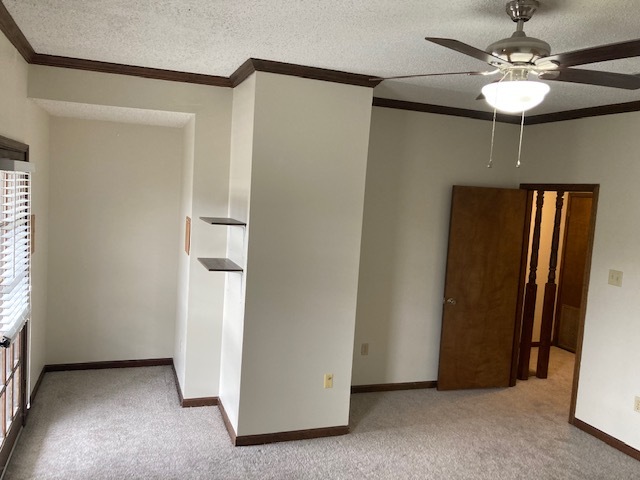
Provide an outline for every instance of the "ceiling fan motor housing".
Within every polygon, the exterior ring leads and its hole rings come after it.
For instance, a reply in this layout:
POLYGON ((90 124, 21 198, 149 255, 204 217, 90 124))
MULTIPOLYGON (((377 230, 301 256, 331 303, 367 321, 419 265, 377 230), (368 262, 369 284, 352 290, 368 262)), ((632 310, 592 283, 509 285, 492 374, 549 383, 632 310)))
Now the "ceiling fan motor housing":
POLYGON ((545 41, 532 37, 528 37, 523 31, 516 31, 511 37, 499 40, 493 43, 487 47, 486 51, 493 55, 513 63, 532 63, 536 60, 550 55, 551 49, 550 45, 545 41))

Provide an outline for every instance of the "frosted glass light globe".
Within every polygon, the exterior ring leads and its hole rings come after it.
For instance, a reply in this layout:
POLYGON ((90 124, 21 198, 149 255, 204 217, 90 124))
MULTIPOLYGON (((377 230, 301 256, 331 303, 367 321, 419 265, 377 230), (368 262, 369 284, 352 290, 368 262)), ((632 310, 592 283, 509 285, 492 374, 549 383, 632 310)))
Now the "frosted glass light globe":
POLYGON ((544 99, 550 88, 546 83, 524 80, 517 81, 506 81, 491 83, 482 87, 482 92, 487 102, 490 105, 500 111, 508 113, 519 113, 530 109, 540 104, 544 99))

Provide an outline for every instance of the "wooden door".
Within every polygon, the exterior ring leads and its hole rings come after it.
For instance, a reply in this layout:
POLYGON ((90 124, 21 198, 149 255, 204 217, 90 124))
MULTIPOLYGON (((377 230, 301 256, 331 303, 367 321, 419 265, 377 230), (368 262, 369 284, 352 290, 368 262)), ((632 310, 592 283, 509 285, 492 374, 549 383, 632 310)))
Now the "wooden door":
POLYGON ((570 193, 568 199, 563 248, 560 273, 558 299, 556 305, 554 336, 554 344, 559 347, 575 353, 576 349, 586 263, 588 242, 591 218, 592 198, 592 193, 570 193))
POLYGON ((519 285, 521 276, 523 245, 529 229, 524 227, 527 216, 527 194, 526 190, 454 186, 453 190, 445 286, 438 380, 438 390, 473 388, 505 387, 511 384, 514 353, 514 336, 520 331, 516 327, 519 285))

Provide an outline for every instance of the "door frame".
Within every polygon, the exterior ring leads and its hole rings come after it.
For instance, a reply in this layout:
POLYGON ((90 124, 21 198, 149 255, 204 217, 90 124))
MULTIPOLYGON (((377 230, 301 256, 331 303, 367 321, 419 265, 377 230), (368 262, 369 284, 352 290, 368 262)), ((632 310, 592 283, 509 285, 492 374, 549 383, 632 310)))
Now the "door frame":
POLYGON ((565 255, 567 250, 568 228, 570 217, 572 201, 575 197, 582 198, 589 198, 593 203, 593 194, 590 192, 567 192, 566 207, 567 215, 565 221, 565 225, 561 252, 559 252, 560 266, 558 276, 558 287, 556 305, 554 316, 554 320, 552 341, 552 345, 558 347, 558 338, 560 334, 559 330, 560 326, 560 319, 562 303, 561 303, 563 291, 563 282, 565 271, 565 255))
MULTIPOLYGON (((582 352, 584 329, 588 296, 588 292, 591 270, 592 259, 599 192, 600 184, 520 184, 520 188, 529 191, 531 198, 534 191, 555 192, 562 191, 566 193, 579 192, 588 192, 592 193, 592 205, 590 222, 587 243, 587 247, 581 304, 578 323, 578 329, 571 397, 568 423, 574 425, 576 420, 575 415, 580 369, 582 352)), ((523 288, 519 288, 519 305, 523 300, 523 288)), ((521 277, 521 284, 524 285, 526 271, 526 267, 524 272, 521 277)), ((516 358, 519 349, 514 349, 514 362, 518 362, 516 358)), ((525 264, 527 255, 525 252, 524 259, 525 264)), ((520 325, 522 321, 517 321, 516 324, 520 325)), ((520 315, 516 318, 521 319, 520 315)))

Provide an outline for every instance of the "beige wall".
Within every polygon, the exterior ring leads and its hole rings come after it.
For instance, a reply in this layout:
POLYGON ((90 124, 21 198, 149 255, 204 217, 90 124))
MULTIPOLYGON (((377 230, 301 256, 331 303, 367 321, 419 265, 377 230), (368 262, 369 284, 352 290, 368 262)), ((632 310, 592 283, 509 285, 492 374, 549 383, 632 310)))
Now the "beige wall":
MULTIPOLYGON (((640 361, 635 339, 640 338, 635 295, 638 280, 637 239, 640 229, 633 214, 640 200, 635 183, 640 168, 634 153, 640 149, 634 127, 640 116, 635 113, 527 127, 525 134, 523 168, 514 170, 518 127, 498 125, 495 169, 485 169, 491 125, 482 121, 374 108, 371 130, 364 217, 353 370, 353 384, 432 380, 436 378, 450 190, 452 184, 516 186, 521 182, 601 183, 601 189, 577 412, 577 417, 636 448, 640 448, 639 415, 633 411, 633 397, 640 394, 640 386, 635 367, 640 361), (623 288, 611 287, 605 282, 610 268, 624 271, 623 288), (369 356, 359 356, 361 342, 370 343, 369 356)), ((182 208, 194 217, 194 251, 188 262, 181 261, 183 277, 191 284, 181 330, 185 344, 176 343, 176 355, 184 355, 184 373, 178 372, 186 396, 204 396, 217 394, 224 280, 199 270, 195 256, 221 256, 226 249, 227 231, 198 223, 197 216, 227 214, 232 91, 222 89, 51 68, 29 66, 29 92, 34 97, 79 102, 197 113, 194 128, 194 175, 203 181, 193 189, 193 196, 203 200, 182 208), (211 169, 198 170, 197 162, 205 162, 211 169)), ((41 145, 46 142, 45 114, 26 105, 25 87, 27 66, 2 36, 0 43, 3 74, 0 78, 0 134, 41 145)), ((246 361, 260 362, 284 376, 265 388, 279 388, 287 373, 291 384, 317 389, 317 375, 332 367, 317 355, 302 369, 304 378, 282 366, 274 355, 259 345, 260 336, 290 335, 299 340, 297 328, 283 327, 276 314, 272 322, 256 329, 246 361)), ((304 344, 298 341, 285 348, 331 352, 334 345, 304 344)), ((278 133, 265 128, 262 148, 274 147, 269 156, 272 167, 279 147, 266 133, 278 133)), ((252 397, 259 398, 267 378, 256 369, 252 397)), ((326 331, 310 330, 313 334, 349 335, 344 328, 329 324, 326 331)), ((273 179, 272 190, 289 185, 285 169, 273 179)), ((254 419, 246 432, 267 428, 269 420, 254 419)), ((271 198, 264 187, 265 206, 280 206, 277 194, 271 198)), ((45 295, 34 280, 34 305, 45 295)), ((357 130, 370 125, 360 119, 355 126, 345 122, 346 128, 357 130)), ((325 145, 317 145, 310 158, 320 158, 325 145)), ((287 230, 286 242, 306 232, 287 230)), ((279 105, 269 105, 263 115, 279 112, 279 105)), ((336 380, 341 395, 347 391, 339 375, 336 380)), ((268 400, 269 412, 287 410, 281 405, 275 407, 268 400)), ((276 237, 263 226, 269 240, 276 237)), ((270 284, 267 276, 256 285, 270 284)), ((298 392, 290 391, 288 399, 295 399, 298 392)), ((326 392, 322 392, 310 402, 319 401, 326 392)), ((278 209, 265 217, 274 220, 278 209)), ((255 404, 254 414, 258 416, 261 406, 255 404)))
MULTIPOLYGON (((180 385, 185 398, 218 396, 224 291, 224 277, 206 271, 197 261, 197 257, 223 257, 226 249, 226 233, 224 229, 216 229, 199 220, 199 216, 223 216, 227 215, 232 89, 221 88, 67 69, 29 65, 28 94, 34 98, 96 105, 191 113, 195 115, 194 124, 187 127, 185 141, 193 140, 193 145, 185 150, 193 149, 193 166, 188 165, 183 168, 184 173, 192 172, 192 179, 183 180, 183 199, 190 198, 188 203, 182 202, 181 213, 192 217, 192 250, 188 259, 183 257, 183 244, 177 241, 174 257, 178 256, 178 277, 181 282, 179 296, 176 332, 184 337, 175 339, 174 348, 180 385)), ((181 237, 184 226, 181 220, 178 231, 172 232, 176 238, 181 237)), ((183 160, 188 163, 192 160, 188 155, 183 160)))
POLYGON ((492 122, 374 107, 369 148, 353 366, 353 384, 358 385, 436 380, 437 375, 451 192, 452 184, 464 185, 518 187, 516 163, 518 129, 511 125, 497 124, 493 169, 487 169, 492 122), (369 343, 369 355, 360 355, 362 343, 369 343))
POLYGON ((534 126, 527 128, 526 161, 521 172, 523 181, 530 183, 595 183, 601 186, 598 205, 594 246, 577 404, 576 417, 635 448, 640 450, 640 415, 633 410, 635 396, 640 395, 640 378, 636 367, 640 362, 640 350, 637 345, 640 334, 637 293, 640 288, 640 257, 638 253, 638 239, 640 235, 640 218, 636 213, 640 204, 640 191, 637 187, 637 180, 640 176, 640 164, 637 153, 640 149, 640 138, 637 134, 637 125, 640 120, 640 113, 622 114, 534 126), (608 286, 608 269, 623 270, 623 287, 608 286))
MULTIPOLYGON (((229 217, 245 222, 249 221, 251 189, 251 175, 253 151, 256 75, 252 75, 234 90, 231 141, 231 156, 229 186, 229 217)), ((238 431, 244 328, 246 277, 244 273, 231 273, 226 275, 226 282, 223 333, 221 349, 220 400, 235 431, 238 431)), ((228 236, 227 257, 244 268, 246 264, 248 244, 248 227, 228 227, 228 236)))
POLYGON ((178 262, 175 331, 173 360, 176 374, 181 385, 184 385, 186 373, 186 352, 187 324, 189 308, 189 265, 190 257, 184 249, 186 231, 186 217, 190 217, 193 224, 192 211, 193 181, 194 155, 195 118, 192 118, 183 129, 183 154, 181 178, 180 201, 180 224, 176 233, 179 245, 177 253, 178 262))
POLYGON ((372 89, 257 72, 256 77, 250 209, 246 274, 246 291, 238 434, 245 435, 348 425, 353 341, 366 165, 372 96, 372 89), (333 389, 323 389, 324 373, 334 374, 333 389))
POLYGON ((182 157, 182 133, 180 129, 51 117, 51 147, 48 322, 47 363, 63 363, 172 357, 176 306, 177 238, 175 233, 179 228, 180 176, 182 157))
POLYGON ((20 141, 30 146, 30 160, 36 167, 32 182, 32 211, 36 216, 36 249, 32 259, 32 311, 30 336, 31 356, 29 364, 29 376, 30 390, 34 387, 45 363, 45 343, 47 316, 46 308, 47 294, 48 226, 48 201, 49 121, 48 116, 42 109, 27 98, 27 65, 4 35, 0 33, 0 135, 20 141))

